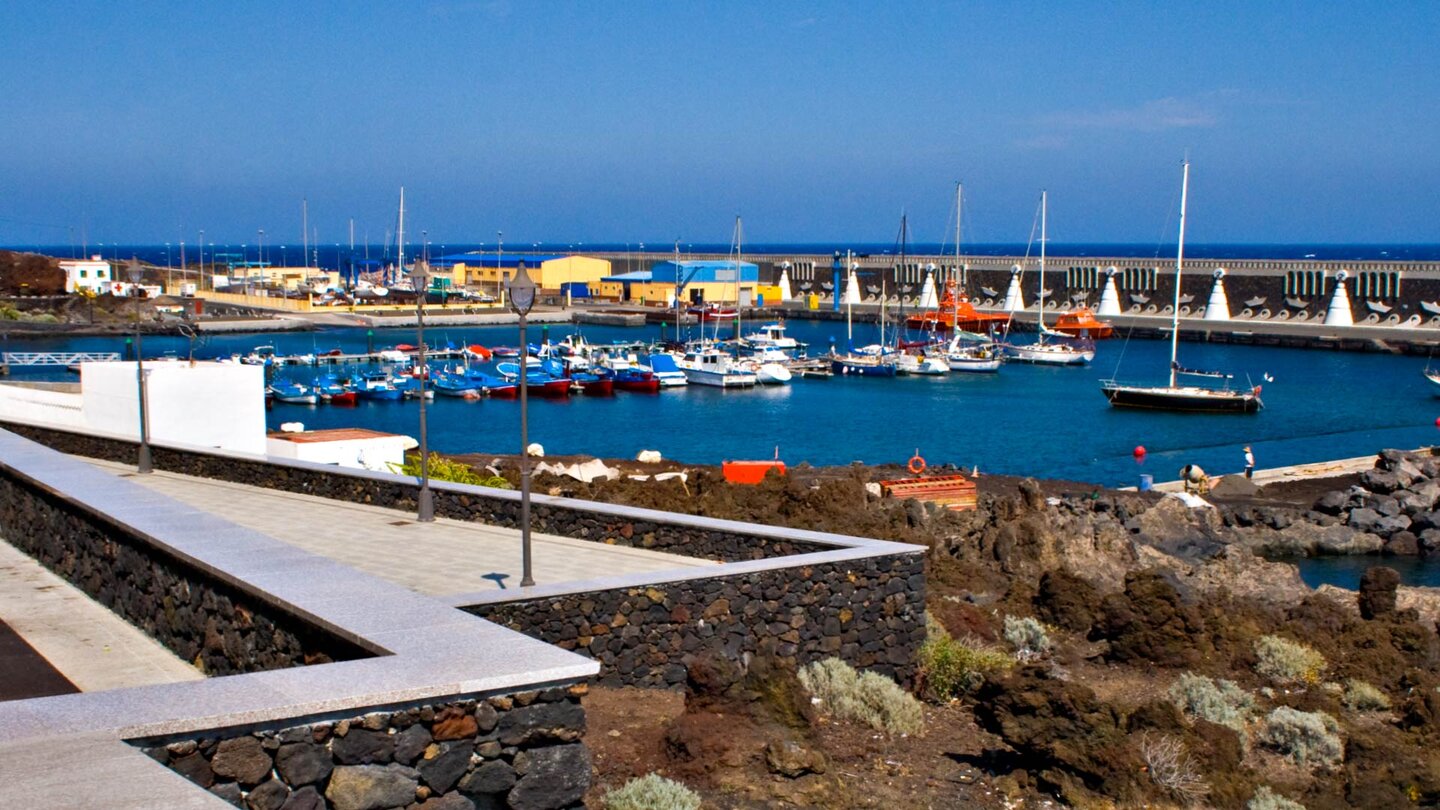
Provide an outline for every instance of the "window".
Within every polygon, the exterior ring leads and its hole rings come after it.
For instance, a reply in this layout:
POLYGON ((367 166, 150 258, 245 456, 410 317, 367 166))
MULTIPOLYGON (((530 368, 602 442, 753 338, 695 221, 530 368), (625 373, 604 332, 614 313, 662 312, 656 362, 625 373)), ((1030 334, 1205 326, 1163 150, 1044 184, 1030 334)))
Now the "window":
POLYGON ((87 277, 87 271, 83 269, 79 269, 79 278, 83 279, 87 277))

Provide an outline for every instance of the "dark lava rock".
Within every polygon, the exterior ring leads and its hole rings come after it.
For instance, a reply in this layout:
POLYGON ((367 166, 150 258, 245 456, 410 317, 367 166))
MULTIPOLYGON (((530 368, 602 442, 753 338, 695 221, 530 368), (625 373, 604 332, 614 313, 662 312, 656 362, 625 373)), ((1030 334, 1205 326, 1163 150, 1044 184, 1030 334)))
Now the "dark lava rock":
POLYGON ((394 764, 384 765, 361 765, 337 767, 332 774, 325 795, 335 810, 378 810, 382 808, 402 807, 414 802, 416 789, 418 785, 418 774, 414 769, 394 764))
MULTIPOLYGON (((422 725, 416 724, 395 735, 394 760, 405 765, 412 765, 423 753, 432 740, 431 734, 422 725)), ((488 703, 483 704, 488 708, 488 703)))
POLYGON ((500 742, 505 745, 529 745, 539 742, 573 742, 582 735, 586 725, 585 711, 579 704, 565 703, 538 704, 514 709, 502 715, 496 732, 500 742))
POLYGON ((247 786, 256 785, 265 780, 270 773, 272 765, 270 755, 264 749, 260 741, 254 737, 246 736, 221 741, 211 762, 211 768, 217 776, 235 781, 247 786))
POLYGON ((1099 618, 1090 634, 1092 640, 1106 639, 1110 642, 1108 657, 1112 660, 1131 662, 1145 661, 1163 666, 1183 667, 1195 665, 1201 654, 1198 642, 1204 638, 1204 624, 1194 609, 1183 604, 1175 587, 1161 574, 1151 571, 1127 573, 1124 593, 1108 595, 1101 603, 1099 618))
MULTIPOLYGON (((1427 528, 1419 532, 1419 542, 1423 552, 1427 554, 1433 553, 1440 548, 1440 529, 1434 528, 1427 528)), ((1415 527, 1412 522, 1412 531, 1415 527)))
POLYGON ((394 737, 384 732, 352 727, 345 736, 335 738, 332 744, 335 759, 342 765, 384 764, 392 759, 395 746, 394 737))
POLYGON ((299 786, 321 782, 334 770, 330 752, 323 746, 311 743, 293 743, 283 745, 276 752, 276 766, 281 777, 291 786, 299 786))
POLYGON ((1362 576, 1359 584, 1358 599, 1359 608, 1363 618, 1372 619, 1378 616, 1393 614, 1396 608, 1396 595, 1400 580, 1399 574, 1394 569, 1382 566, 1374 566, 1367 569, 1362 576))
POLYGON ((440 744, 441 751, 432 759, 421 760, 416 767, 424 783, 430 787, 435 794, 447 793, 463 776, 469 765, 474 746, 472 742, 452 742, 440 744))
POLYGON ((290 788, 284 783, 276 779, 272 779, 251 790, 246 798, 246 807, 250 810, 281 810, 291 793, 290 788))
POLYGON ((1376 525, 1382 517, 1378 511, 1367 507, 1362 507, 1350 511, 1347 523, 1352 528, 1361 532, 1374 533, 1376 525))
POLYGON ((771 773, 794 779, 809 773, 822 774, 827 771, 827 763, 823 754, 794 741, 788 740, 780 741, 770 741, 765 747, 765 756, 768 769, 771 773))
POLYGON ((1395 556, 1417 556, 1420 552, 1418 539, 1412 531, 1398 531, 1392 535, 1383 548, 1384 554, 1395 556))
POLYGON ((174 770, 205 789, 211 787, 215 781, 215 777, 209 763, 201 753, 193 752, 187 755, 172 760, 168 765, 174 770))
POLYGON ((1367 471, 1361 475, 1360 484, 1369 491, 1379 493, 1389 493, 1401 488, 1403 484, 1399 475, 1389 470, 1373 469, 1367 471))
POLYGON ((570 806, 580 801, 589 787, 591 775, 591 758, 589 750, 581 743, 521 751, 516 757, 516 770, 524 773, 507 796, 511 810, 548 810, 570 806))
POLYGON ((1040 580, 1038 590, 1033 602, 1040 619, 1073 632, 1087 634, 1093 625, 1100 598, 1098 590, 1088 581, 1062 569, 1046 571, 1040 580))
POLYGON ((459 788, 462 793, 469 795, 479 795, 503 793, 515 785, 517 778, 513 768, 506 762, 496 760, 483 763, 459 782, 459 788))
POLYGON ((1391 517, 1399 515, 1404 511, 1400 503, 1396 498, 1387 496, 1378 496, 1371 500, 1371 507, 1383 517, 1391 517))
POLYGON ((442 796, 432 797, 423 802, 416 803, 408 806, 405 810, 476 810, 476 806, 473 801, 458 793, 450 793, 442 796))
POLYGON ((1409 530, 1411 523, 1411 519, 1402 514, 1383 517, 1376 521, 1373 532, 1383 537, 1388 537, 1398 532, 1409 530))
POLYGON ((1347 505, 1350 495, 1343 491, 1332 491, 1326 493, 1316 500, 1312 508, 1316 511, 1330 515, 1339 515, 1347 505))
POLYGON ((290 794, 280 810, 325 810, 326 806, 324 799, 314 786, 306 786, 290 794))

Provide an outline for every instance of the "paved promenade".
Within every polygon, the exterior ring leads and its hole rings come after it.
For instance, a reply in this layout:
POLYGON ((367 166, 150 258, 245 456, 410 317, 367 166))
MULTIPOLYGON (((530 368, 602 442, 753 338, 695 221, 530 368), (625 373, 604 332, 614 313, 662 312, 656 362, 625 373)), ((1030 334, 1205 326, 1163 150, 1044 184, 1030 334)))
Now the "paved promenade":
MULTIPOLYGON (((417 524, 412 513, 157 471, 148 475, 135 474, 132 467, 95 460, 95 466, 185 504, 426 595, 439 597, 499 589, 518 589, 521 576, 521 544, 518 530, 439 518, 432 524, 417 524)), ((584 541, 533 533, 534 577, 540 586, 607 576, 710 566, 719 564, 678 555, 584 541)))

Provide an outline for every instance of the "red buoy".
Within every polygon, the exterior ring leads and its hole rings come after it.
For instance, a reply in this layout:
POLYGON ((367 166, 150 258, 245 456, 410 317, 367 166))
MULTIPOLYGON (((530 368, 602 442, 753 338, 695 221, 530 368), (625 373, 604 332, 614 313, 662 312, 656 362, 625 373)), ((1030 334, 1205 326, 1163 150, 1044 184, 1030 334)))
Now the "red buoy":
POLYGON ((1440 428, 1440 417, 1437 417, 1435 421, 1436 426, 1440 428))
MULTIPOLYGON (((1147 454, 1146 448, 1142 445, 1134 447, 1133 454, 1137 458, 1142 458, 1147 454)), ((1440 426, 1440 419, 1437 419, 1437 426, 1440 426)))

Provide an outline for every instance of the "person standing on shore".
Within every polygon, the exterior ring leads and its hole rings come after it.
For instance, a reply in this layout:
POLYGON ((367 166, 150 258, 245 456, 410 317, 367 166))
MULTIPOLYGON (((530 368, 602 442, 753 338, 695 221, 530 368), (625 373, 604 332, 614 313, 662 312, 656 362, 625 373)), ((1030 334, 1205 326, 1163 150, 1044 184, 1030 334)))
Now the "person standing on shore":
POLYGON ((1244 474, 1247 479, 1251 479, 1252 477, 1255 464, 1254 457, 1251 447, 1247 445, 1244 448, 1244 462, 1245 460, 1244 474))

